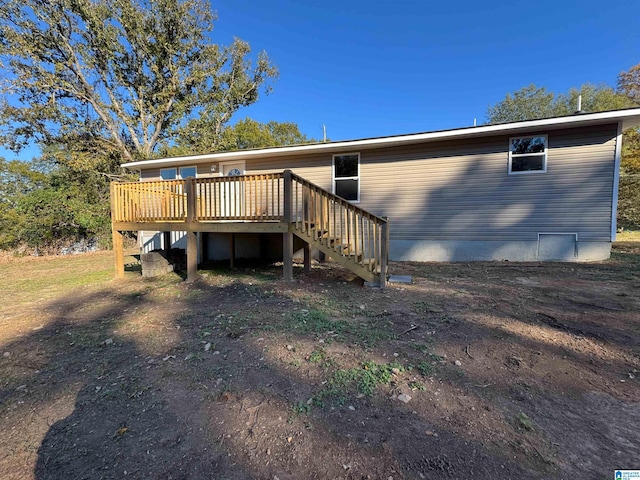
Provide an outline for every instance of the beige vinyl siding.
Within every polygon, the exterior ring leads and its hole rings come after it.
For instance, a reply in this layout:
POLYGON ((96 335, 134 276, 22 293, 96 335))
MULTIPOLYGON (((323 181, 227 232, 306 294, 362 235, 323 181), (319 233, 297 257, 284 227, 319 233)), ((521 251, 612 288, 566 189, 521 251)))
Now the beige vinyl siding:
MULTIPOLYGON (((287 169, 328 190, 332 190, 332 154, 360 153, 360 207, 390 218, 390 237, 397 240, 463 240, 536 241, 538 233, 577 233, 579 241, 610 241, 615 148, 617 124, 557 130, 544 130, 528 132, 522 136, 548 135, 547 173, 508 175, 509 138, 518 135, 506 135, 373 149, 358 149, 308 155, 251 159, 246 160, 246 174, 280 172, 287 169)), ((160 168, 142 171, 142 180, 159 180, 160 168)), ((212 163, 198 164, 198 176, 219 176, 210 171, 212 163)))
POLYGON ((155 168, 153 169, 146 169, 141 171, 140 174, 140 180, 143 181, 154 181, 161 180, 160 174, 160 170, 159 168, 155 168))
POLYGON ((332 158, 331 154, 315 154, 302 157, 289 157, 278 159, 252 159, 246 163, 247 174, 262 173, 273 173, 282 172, 287 169, 291 170, 296 174, 317 185, 329 191, 332 191, 331 178, 332 158))
POLYGON ((391 239, 458 240, 537 240, 537 233, 577 233, 579 240, 609 241, 610 231, 616 124, 561 131, 530 132, 526 135, 548 134, 547 173, 508 175, 508 136, 432 144, 394 149, 369 150, 361 153, 361 207, 391 218, 391 239))

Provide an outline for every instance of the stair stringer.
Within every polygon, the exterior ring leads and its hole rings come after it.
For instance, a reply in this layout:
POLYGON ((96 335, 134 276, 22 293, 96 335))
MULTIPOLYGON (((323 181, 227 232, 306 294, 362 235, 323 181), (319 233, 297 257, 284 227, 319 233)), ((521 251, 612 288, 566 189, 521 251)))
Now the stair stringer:
POLYGON ((368 282, 379 283, 379 275, 371 271, 364 265, 354 260, 354 255, 350 254, 344 254, 337 251, 333 248, 321 242, 315 235, 316 229, 311 229, 312 235, 310 235, 297 229, 293 223, 290 227, 290 232, 317 249, 330 257, 335 261, 363 279, 368 282))

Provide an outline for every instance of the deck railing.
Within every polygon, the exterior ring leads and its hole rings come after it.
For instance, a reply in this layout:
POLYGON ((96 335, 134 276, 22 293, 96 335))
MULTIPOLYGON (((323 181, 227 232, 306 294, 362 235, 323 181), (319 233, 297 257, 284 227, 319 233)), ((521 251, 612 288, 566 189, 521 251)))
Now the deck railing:
POLYGON ((187 205, 184 180, 172 180, 168 181, 113 183, 112 184, 111 196, 113 221, 118 222, 148 222, 177 221, 186 219, 187 205))
POLYGON ((195 179, 196 209, 196 220, 201 221, 264 221, 281 220, 283 215, 283 207, 284 199, 282 195, 283 173, 263 174, 195 179))
POLYGON ((163 181, 112 183, 113 221, 118 222, 159 222, 186 221, 190 214, 195 221, 276 221, 282 219, 284 200, 282 193, 283 173, 221 177, 163 181), (189 194, 192 190, 194 194, 193 200, 189 194), (192 200, 194 206, 189 208, 192 200))

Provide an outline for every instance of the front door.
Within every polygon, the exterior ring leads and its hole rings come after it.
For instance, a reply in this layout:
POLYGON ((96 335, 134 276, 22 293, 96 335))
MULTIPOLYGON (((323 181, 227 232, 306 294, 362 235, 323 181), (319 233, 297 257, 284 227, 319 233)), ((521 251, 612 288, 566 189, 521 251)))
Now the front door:
POLYGON ((221 164, 221 172, 223 177, 227 177, 222 186, 221 191, 222 197, 221 212, 224 217, 236 217, 244 215, 243 194, 243 184, 237 179, 231 178, 244 175, 245 171, 245 164, 243 160, 239 162, 230 162, 221 164))

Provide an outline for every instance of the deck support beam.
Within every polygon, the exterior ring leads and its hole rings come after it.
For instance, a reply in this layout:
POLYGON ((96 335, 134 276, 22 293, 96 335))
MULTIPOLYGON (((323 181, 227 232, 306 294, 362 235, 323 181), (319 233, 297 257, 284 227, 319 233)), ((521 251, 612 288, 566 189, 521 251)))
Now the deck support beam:
POLYGON ((112 231, 113 246, 115 265, 115 278, 120 279, 124 278, 124 241, 122 232, 116 230, 112 231))

